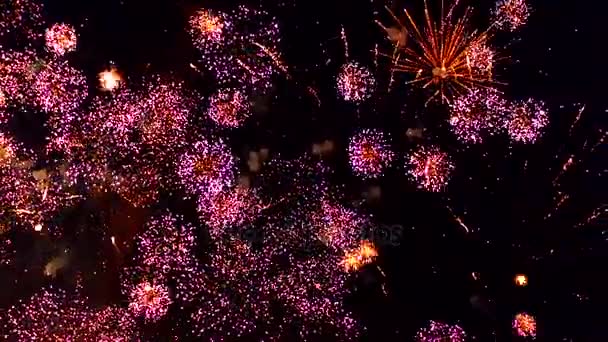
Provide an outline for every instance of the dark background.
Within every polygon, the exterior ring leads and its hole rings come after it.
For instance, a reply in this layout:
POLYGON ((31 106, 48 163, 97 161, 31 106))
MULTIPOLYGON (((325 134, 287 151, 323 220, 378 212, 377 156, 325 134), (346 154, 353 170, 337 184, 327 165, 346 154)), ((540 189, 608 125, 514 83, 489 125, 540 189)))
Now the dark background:
MULTIPOLYGON (((357 199, 372 186, 379 186, 383 192, 379 202, 368 204, 379 224, 396 227, 398 237, 391 244, 380 238, 381 254, 377 264, 386 272, 387 297, 370 290, 357 296, 354 304, 368 328, 364 338, 372 340, 408 340, 429 319, 457 322, 472 336, 481 341, 512 341, 510 323, 514 314, 523 310, 537 316, 539 340, 608 341, 607 297, 605 219, 574 229, 596 208, 605 203, 605 146, 598 146, 593 154, 583 147, 585 140, 595 146, 606 126, 605 82, 607 75, 603 46, 606 36, 605 13, 596 1, 530 1, 533 12, 527 25, 517 32, 500 34, 494 39, 503 57, 497 70, 497 78, 509 84, 500 89, 513 98, 533 97, 547 102, 552 121, 538 145, 510 145, 505 136, 493 138, 483 145, 466 148, 456 142, 445 123, 445 108, 433 105, 424 108, 425 94, 398 84, 391 93, 386 93, 386 61, 380 61, 377 73, 379 89, 369 101, 360 106, 345 104, 336 97, 335 78, 338 68, 346 61, 339 30, 343 26, 347 35, 350 59, 373 67, 375 43, 382 52, 390 49, 374 19, 388 20, 381 1, 292 0, 285 3, 265 4, 265 8, 280 20, 282 34, 281 51, 293 77, 290 81, 279 76, 272 91, 256 100, 258 112, 244 127, 229 133, 234 152, 245 159, 245 151, 262 147, 289 157, 309 152, 313 144, 329 139, 335 142, 336 152, 332 159, 338 174, 336 182, 346 184, 347 197, 357 199), (400 159, 419 142, 406 138, 407 128, 425 127, 424 141, 439 144, 453 156, 457 167, 447 191, 439 195, 417 191, 398 165, 378 181, 362 181, 349 173, 345 152, 350 134, 359 127, 376 127, 389 133, 400 159), (550 185, 571 153, 581 160, 563 177, 562 188, 572 199, 548 221, 543 219, 553 206, 556 189, 550 185), (588 106, 572 135, 567 134, 578 110, 577 103, 588 106), (530 284, 524 288, 515 287, 513 278, 518 272, 527 274, 530 284), (318 108, 305 91, 307 86, 317 87, 322 105, 318 108), (466 235, 447 209, 448 204, 472 231, 466 235), (471 272, 479 272, 479 280, 472 279, 471 272)), ((97 73, 112 62, 130 78, 151 72, 176 74, 205 95, 214 90, 213 80, 195 72, 188 66, 200 59, 185 30, 187 18, 198 8, 231 8, 237 1, 94 0, 84 1, 45 1, 50 21, 74 24, 79 34, 78 50, 69 58, 94 81, 97 73)), ((4 277, 0 299, 4 306, 29 293, 48 280, 19 271, 4 277)), ((44 265, 45 253, 59 248, 40 237, 20 244, 19 262, 32 273, 44 265)), ((94 270, 98 265, 91 250, 109 248, 82 236, 59 242, 81 252, 74 268, 94 270)), ((493 3, 489 1, 464 2, 475 6, 475 23, 487 26, 487 14, 493 3)), ((421 9, 422 1, 387 3, 392 9, 421 9)), ((135 217, 129 222, 114 217, 116 231, 127 225, 137 226, 143 218, 135 217)), ((115 285, 103 284, 103 279, 88 291, 98 295, 115 285)))

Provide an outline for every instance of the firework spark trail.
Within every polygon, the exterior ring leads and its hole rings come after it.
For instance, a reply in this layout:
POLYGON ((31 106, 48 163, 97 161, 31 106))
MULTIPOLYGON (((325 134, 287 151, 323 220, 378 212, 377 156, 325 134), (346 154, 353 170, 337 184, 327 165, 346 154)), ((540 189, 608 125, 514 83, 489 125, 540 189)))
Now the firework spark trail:
POLYGON ((451 207, 447 206, 446 207, 446 208, 452 216, 453 219, 464 229, 467 234, 470 232, 470 229, 466 226, 461 218, 455 214, 451 207))
POLYGON ((287 77, 287 79, 288 79, 292 78, 288 70, 287 66, 281 59, 277 52, 272 51, 271 49, 259 43, 254 41, 252 44, 260 48, 266 55, 270 57, 275 64, 280 70, 284 72, 287 77))
POLYGON ((570 197, 568 194, 565 194, 559 193, 559 196, 555 196, 560 198, 557 200, 555 205, 553 206, 551 211, 547 214, 545 215, 544 220, 546 220, 553 216, 566 202, 570 197))
POLYGON ((344 45, 344 56, 346 61, 350 60, 349 59, 349 50, 348 43, 344 27, 342 25, 341 27, 341 33, 340 35, 344 45))
POLYGON ((603 205, 598 208, 597 208, 585 219, 579 223, 574 226, 574 228, 579 228, 587 225, 599 218, 608 214, 608 205, 603 205))

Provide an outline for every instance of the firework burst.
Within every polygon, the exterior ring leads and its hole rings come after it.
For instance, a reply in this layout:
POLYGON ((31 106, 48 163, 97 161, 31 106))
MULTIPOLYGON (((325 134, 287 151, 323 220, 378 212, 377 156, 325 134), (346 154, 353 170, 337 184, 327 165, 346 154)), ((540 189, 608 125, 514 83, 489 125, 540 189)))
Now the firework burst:
POLYGON ((446 153, 441 151, 436 147, 422 147, 410 155, 408 162, 409 175, 418 183, 421 188, 434 192, 439 192, 446 186, 454 166, 446 153))
POLYGON ((192 149, 181 156, 177 169, 178 176, 188 192, 193 195, 212 195, 220 191, 225 187, 233 183, 234 179, 235 159, 228 147, 220 138, 216 140, 203 140, 195 143, 192 149))
POLYGON ((453 131, 459 140, 466 143, 479 143, 483 141, 484 135, 489 134, 495 134, 504 126, 504 122, 507 118, 508 110, 507 103, 498 92, 492 89, 483 88, 473 90, 467 94, 456 97, 450 105, 451 114, 449 121, 453 131))
POLYGON ((39 2, 31 0, 5 0, 0 6, 0 42, 10 38, 15 41, 24 43, 30 45, 35 41, 42 36, 44 22, 42 13, 44 8, 39 2))
POLYGON ((69 294, 64 291, 50 288, 42 291, 12 307, 8 313, 7 327, 10 329, 9 340, 32 341, 65 341, 76 340, 85 342, 106 341, 117 341, 124 342, 136 339, 138 335, 136 327, 136 323, 125 309, 114 306, 99 308, 90 307, 78 294, 69 294))
POLYGON ((394 158, 394 154, 391 150, 389 145, 386 141, 382 132, 377 130, 369 129, 364 129, 352 137, 349 144, 349 157, 351 166, 355 174, 368 178, 374 178, 380 176, 384 171, 392 162, 394 158))
POLYGON ((201 196, 198 203, 198 210, 202 218, 210 228, 210 235, 215 238, 219 238, 227 227, 237 227, 254 220, 264 207, 256 193, 252 190, 238 185, 233 188, 223 190, 209 197, 201 196))
POLYGON ((533 316, 526 313, 518 313, 514 318, 512 326, 518 336, 527 337, 532 337, 532 338, 536 337, 536 320, 533 316))
POLYGON ((510 114, 506 126, 511 139, 517 142, 528 143, 533 143, 539 138, 543 130, 549 121, 548 113, 543 102, 538 101, 531 99, 524 101, 515 102, 509 107, 510 114))
POLYGON ((129 308, 135 315, 144 317, 148 321, 157 321, 167 314, 168 309, 172 302, 168 289, 165 285, 155 284, 147 281, 143 281, 137 285, 131 290, 129 308))
POLYGON ((33 84, 33 88, 37 98, 37 103, 45 112, 52 112, 67 113, 77 109, 87 96, 87 88, 86 79, 81 72, 71 67, 65 62, 58 62, 52 61, 41 67, 41 71, 37 73, 36 78, 33 84))
POLYGON ((140 265, 150 269, 158 270, 164 273, 171 271, 182 271, 187 269, 189 265, 194 263, 192 254, 194 249, 195 241, 195 230, 193 226, 184 222, 182 217, 167 212, 157 216, 148 221, 145 227, 145 232, 137 237, 138 252, 139 252, 141 259, 140 265))
POLYGON ((527 5, 526 0, 499 0, 496 4, 494 11, 493 9, 494 22, 499 28, 511 31, 514 31, 525 25, 528 19, 530 12, 529 6, 527 5))
POLYGON ((374 90, 375 80, 370 71, 356 63, 352 62, 343 65, 340 70, 337 77, 337 88, 338 92, 345 101, 354 102, 356 103, 361 102, 369 98, 374 90))
POLYGON ((208 116, 217 124, 221 126, 234 128, 239 126, 250 116, 250 105, 247 97, 244 93, 237 90, 227 89, 223 89, 211 98, 208 111, 208 116))
POLYGON ((75 29, 71 26, 66 24, 56 24, 46 30, 45 36, 46 42, 46 46, 48 50, 56 55, 61 56, 69 52, 76 50, 77 42, 77 37, 75 29))
POLYGON ((488 41, 487 33, 474 31, 472 34, 469 29, 470 17, 470 8, 465 9, 464 14, 456 19, 453 6, 445 15, 442 7, 442 17, 438 20, 432 17, 427 1, 425 0, 425 17, 422 25, 418 25, 406 9, 405 13, 408 19, 406 25, 402 25, 411 36, 411 43, 396 50, 394 60, 394 70, 412 75, 415 78, 407 83, 412 84, 419 84, 423 88, 432 87, 433 93, 429 101, 437 97, 443 102, 449 102, 454 95, 468 91, 473 88, 486 86, 492 83, 491 73, 480 74, 472 71, 469 57, 479 48, 478 43, 488 41))
POLYGON ((434 321, 429 321, 428 327, 423 328, 419 330, 416 336, 416 341, 421 342, 462 342, 466 340, 466 335, 464 331, 460 326, 456 325, 450 325, 445 323, 434 321))
POLYGON ((192 16, 189 21, 191 34, 195 44, 203 53, 208 53, 220 49, 225 39, 226 31, 230 31, 231 23, 225 14, 210 10, 202 9, 192 16))
POLYGON ((351 250, 346 253, 344 259, 342 263, 344 267, 347 272, 358 271, 362 267, 373 262, 378 255, 377 249, 371 242, 367 241, 362 241, 359 247, 351 250))
POLYGON ((277 51, 277 46, 280 42, 280 38, 277 20, 265 11, 244 6, 239 6, 233 11, 227 14, 203 9, 195 14, 190 21, 190 31, 195 44, 199 49, 206 65, 215 75, 218 82, 225 86, 234 86, 247 89, 252 92, 268 89, 271 85, 271 77, 277 73, 279 69, 284 69, 277 51))

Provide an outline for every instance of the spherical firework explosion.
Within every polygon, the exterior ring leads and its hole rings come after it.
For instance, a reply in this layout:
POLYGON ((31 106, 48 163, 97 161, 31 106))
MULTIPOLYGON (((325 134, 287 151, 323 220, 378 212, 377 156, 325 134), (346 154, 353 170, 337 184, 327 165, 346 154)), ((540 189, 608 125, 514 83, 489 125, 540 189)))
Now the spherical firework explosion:
POLYGON ((497 26, 505 30, 514 31, 525 25, 528 19, 530 10, 525 0, 499 0, 496 4, 496 6, 493 12, 495 22, 497 26))
POLYGON ((472 42, 469 46, 466 53, 467 55, 467 60, 468 64, 472 71, 480 75, 491 75, 494 66, 495 56, 495 52, 488 44, 487 39, 480 39, 480 40, 472 42))
POLYGON ((349 144, 349 157, 351 166, 355 174, 368 178, 374 178, 380 176, 384 171, 392 162, 394 158, 394 154, 391 150, 389 145, 386 141, 382 132, 377 130, 369 129, 364 129, 352 137, 349 144))
POLYGON ((512 326, 518 336, 527 337, 532 337, 532 338, 536 337, 536 320, 533 316, 526 313, 518 313, 515 317, 513 321, 513 325, 512 326))
POLYGON ((524 101, 514 102, 509 109, 510 112, 508 120, 506 124, 507 130, 512 140, 525 143, 533 143, 539 138, 543 130, 549 121, 548 113, 543 102, 530 99, 524 101))
POLYGON ((185 269, 194 262, 193 252, 195 243, 195 229, 192 225, 183 222, 183 218, 167 212, 153 218, 145 224, 145 232, 137 237, 137 242, 138 250, 141 260, 140 265, 144 267, 165 273, 169 271, 177 271, 185 269))
POLYGON ((208 112, 209 117, 217 124, 221 126, 234 128, 239 126, 247 119, 250 114, 250 105, 247 96, 240 91, 229 89, 223 89, 217 94, 211 97, 208 112))
POLYGON ((422 147, 410 155, 408 162, 408 168, 410 176, 418 183, 421 188, 434 192, 439 192, 447 185, 450 175, 454 167, 447 153, 441 151, 436 147, 422 147))
POLYGON ((172 301, 170 297, 169 291, 165 286, 151 283, 152 282, 144 281, 135 286, 131 291, 130 298, 129 308, 135 315, 144 317, 148 321, 156 321, 162 318, 167 313, 169 305, 171 305, 172 301))
POLYGON ((337 90, 344 100, 355 103, 364 101, 370 97, 374 90, 375 80, 371 72, 358 64, 353 62, 354 63, 348 63, 342 66, 337 77, 337 90))
POLYGON ((188 192, 193 195, 213 195, 234 182, 234 177, 235 159, 228 147, 221 138, 216 140, 203 140, 195 143, 191 151, 187 152, 180 157, 177 169, 178 176, 188 192))
POLYGON ((449 122, 453 131, 459 140, 466 143, 482 143, 485 134, 494 134, 503 127, 508 110, 507 104, 498 92, 492 89, 478 88, 464 95, 457 97, 450 105, 451 114, 449 122))
POLYGON ((55 24, 47 30, 45 34, 46 44, 47 49, 51 52, 59 56, 61 56, 69 52, 76 50, 77 42, 77 37, 75 29, 72 26, 64 24, 55 24))
POLYGON ((430 321, 428 327, 423 328, 419 330, 416 336, 416 341, 421 342, 464 342, 466 337, 464 330, 458 325, 450 325, 442 322, 430 321))
POLYGON ((87 88, 86 79, 81 72, 71 67, 66 62, 55 62, 53 61, 43 66, 37 74, 33 85, 33 89, 36 95, 38 104, 44 111, 51 112, 68 113, 76 109, 83 102, 87 95, 87 88))

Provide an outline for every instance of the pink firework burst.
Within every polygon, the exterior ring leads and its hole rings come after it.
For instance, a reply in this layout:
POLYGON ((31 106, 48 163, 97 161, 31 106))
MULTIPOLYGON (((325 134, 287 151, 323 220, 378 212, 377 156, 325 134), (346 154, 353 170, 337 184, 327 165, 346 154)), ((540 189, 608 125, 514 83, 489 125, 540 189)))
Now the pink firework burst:
POLYGON ((75 29, 71 26, 63 23, 55 24, 48 29, 45 34, 46 46, 48 50, 56 55, 61 56, 67 53, 75 50, 77 45, 77 37, 75 29))
POLYGON ((244 87, 251 91, 267 90, 271 85, 271 77, 276 74, 278 69, 285 69, 280 61, 277 46, 280 40, 277 20, 265 11, 244 6, 240 6, 228 14, 204 10, 198 12, 190 19, 190 30, 195 44, 200 50, 207 68, 214 72, 219 84, 231 86, 236 85, 244 87))
POLYGON ((525 337, 532 337, 532 338, 536 337, 536 319, 532 315, 525 313, 518 313, 514 318, 512 326, 518 336, 525 337))
MULTIPOLYGON (((36 56, 27 50, 26 52, 4 52, 0 53, 0 90, 3 96, 5 106, 10 104, 15 105, 20 105, 30 102, 35 96, 31 86, 35 76, 36 68, 35 70, 36 56)), ((0 117, 1 122, 5 122, 8 118, 7 113, 3 113, 0 117)))
POLYGON ((344 251, 352 249, 358 245, 362 230, 368 225, 368 220, 354 211, 330 200, 322 200, 320 210, 312 212, 312 222, 318 226, 318 230, 319 239, 324 242, 327 246, 334 248, 339 251, 344 251))
POLYGON ((111 97, 98 97, 94 98, 89 110, 78 124, 82 127, 81 130, 85 136, 86 140, 90 140, 92 145, 97 146, 103 150, 112 151, 112 155, 122 155, 133 149, 133 140, 131 136, 138 126, 142 121, 144 117, 144 110, 140 103, 139 97, 133 92, 125 88, 122 88, 113 93, 111 97))
POLYGON ((221 126, 234 128, 239 126, 250 116, 250 105, 247 96, 241 91, 230 89, 222 89, 215 95, 211 97, 208 112, 209 117, 217 124, 221 126))
POLYGON ((42 35, 44 23, 42 12, 43 12, 43 7, 39 2, 31 0, 4 0, 0 9, 0 41, 10 37, 19 42, 23 42, 29 45, 36 40, 42 35))
POLYGON ((284 316, 284 324, 290 325, 294 322, 302 322, 297 328, 301 336, 305 337, 325 330, 330 331, 339 336, 338 340, 345 340, 356 339, 359 333, 359 327, 352 315, 344 308, 343 303, 345 297, 348 293, 348 288, 345 283, 348 276, 339 265, 340 257, 332 254, 324 254, 319 256, 302 260, 295 258, 290 258, 290 267, 281 273, 274 282, 270 283, 271 289, 281 303, 287 308, 288 314, 284 316))
POLYGON ((496 133, 502 126, 508 111, 507 103, 495 89, 477 88, 464 95, 457 97, 450 105, 451 116, 449 122, 453 131, 459 140, 465 143, 482 143, 485 134, 491 135, 496 133))
POLYGON ((125 165, 116 170, 112 170, 112 190, 135 207, 147 207, 156 202, 159 196, 159 190, 161 186, 161 178, 157 169, 153 166, 140 159, 135 159, 133 163, 125 165))
POLYGON ((525 0, 499 0, 496 4, 496 6, 493 12, 494 20, 495 24, 500 28, 511 31, 514 31, 526 24, 530 13, 529 7, 525 0))
POLYGON ((145 86, 144 96, 141 96, 139 104, 143 113, 142 120, 138 128, 143 143, 151 148, 158 157, 167 157, 183 146, 185 142, 185 131, 193 105, 183 85, 179 82, 167 82, 157 78, 145 86))
POLYGON ((222 139, 213 140, 209 139, 200 141, 195 143, 191 150, 182 155, 178 161, 177 170, 178 176, 188 192, 193 195, 213 195, 234 182, 235 159, 229 148, 222 139))
POLYGON ((45 65, 41 66, 41 70, 37 73, 36 78, 33 84, 33 89, 36 95, 36 102, 44 111, 51 112, 67 113, 77 109, 87 96, 87 88, 86 79, 81 72, 71 67, 65 62, 51 61, 45 65))
POLYGON ((213 286, 204 289, 204 298, 199 304, 192 316, 193 333, 197 335, 226 336, 239 337, 251 332, 257 327, 259 322, 269 322, 271 318, 270 303, 268 293, 264 291, 264 286, 269 280, 265 275, 269 265, 264 255, 256 253, 244 242, 233 238, 217 241, 215 252, 211 256, 210 270, 211 276, 215 281, 213 286))
POLYGON ((85 342, 104 341, 132 341, 138 334, 135 322, 125 309, 117 307, 111 307, 95 308, 89 307, 79 294, 69 294, 64 291, 50 288, 36 294, 27 300, 23 301, 9 309, 7 323, 9 331, 9 340, 30 341, 81 341, 85 342))
POLYGON ((210 230, 210 235, 215 238, 220 237, 226 228, 230 226, 235 227, 254 220, 264 208, 259 197, 253 190, 240 186, 236 186, 216 193, 210 197, 200 196, 198 203, 198 210, 201 217, 207 224, 210 230))
POLYGON ((524 143, 534 143, 540 136, 544 128, 549 122, 548 111, 547 111, 543 102, 532 99, 524 101, 515 102, 510 105, 509 110, 510 114, 506 124, 507 130, 512 140, 524 143))
POLYGON ((466 338, 466 335, 464 331, 460 326, 456 325, 450 325, 445 323, 434 321, 429 321, 428 326, 420 329, 416 335, 415 339, 419 342, 464 342, 466 338))
POLYGON ((441 151, 436 147, 422 147, 409 156, 408 165, 408 171, 410 175, 418 184, 422 188, 434 192, 439 192, 447 185, 450 175, 454 167, 447 153, 441 151))
POLYGON ((368 99, 371 95, 374 89, 375 83, 375 79, 370 71, 366 68, 356 63, 352 62, 342 66, 337 77, 337 90, 344 100, 357 103, 368 99))
POLYGON ((194 263, 193 257, 193 253, 195 245, 195 229, 193 225, 184 222, 183 217, 166 212, 154 217, 146 223, 144 233, 138 236, 136 240, 141 261, 141 266, 151 269, 160 271, 164 273, 171 271, 180 271, 187 270, 189 266, 194 263))
POLYGON ((349 157, 351 167, 355 174, 367 178, 374 178, 380 176, 384 171, 392 162, 394 158, 394 154, 391 150, 389 145, 384 137, 384 133, 378 130, 370 129, 364 129, 356 134, 350 139, 349 148, 349 157))
POLYGON ((167 314, 168 309, 172 302, 168 288, 166 286, 147 281, 143 281, 138 284, 131 290, 129 308, 136 316, 143 316, 148 321, 157 321, 167 314))
POLYGON ((489 45, 486 38, 473 41, 468 47, 466 52, 467 62, 472 71, 481 75, 491 75, 494 66, 495 58, 495 52, 489 45))

